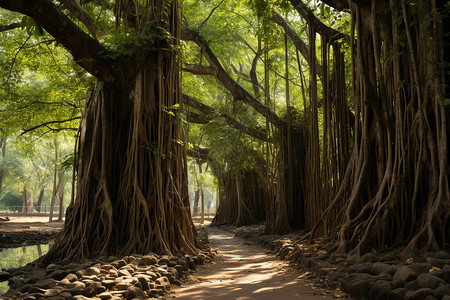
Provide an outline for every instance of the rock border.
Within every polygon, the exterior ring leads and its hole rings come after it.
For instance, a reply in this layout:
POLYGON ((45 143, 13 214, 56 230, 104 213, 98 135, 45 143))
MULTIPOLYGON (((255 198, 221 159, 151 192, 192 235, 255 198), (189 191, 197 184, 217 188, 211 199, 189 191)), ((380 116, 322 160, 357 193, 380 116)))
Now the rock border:
POLYGON ((264 225, 253 225, 236 228, 231 226, 219 226, 220 229, 227 231, 243 239, 262 245, 272 253, 284 260, 288 260, 292 266, 304 272, 300 277, 314 280, 316 286, 329 289, 335 290, 334 297, 367 300, 380 300, 384 299, 393 300, 401 299, 414 300, 450 300, 450 252, 445 251, 425 253, 423 257, 415 259, 402 260, 398 249, 387 249, 381 253, 370 252, 358 257, 350 256, 350 257, 334 255, 335 243, 327 243, 309 244, 309 232, 296 232, 285 235, 264 235, 264 225))
MULTIPOLYGON (((145 255, 135 254, 122 257, 104 257, 76 262, 66 261, 55 262, 46 266, 38 263, 30 263, 25 266, 0 272, 0 281, 8 281, 9 289, 0 299, 24 299, 28 300, 43 299, 61 300, 66 299, 99 299, 103 300, 112 299, 139 299, 158 298, 171 290, 172 285, 181 285, 187 278, 187 274, 193 272, 200 265, 211 262, 214 258, 215 252, 208 248, 195 255, 159 255, 155 253, 149 253, 145 255)), ((206 230, 199 228, 200 240, 204 243, 208 240, 206 230)))

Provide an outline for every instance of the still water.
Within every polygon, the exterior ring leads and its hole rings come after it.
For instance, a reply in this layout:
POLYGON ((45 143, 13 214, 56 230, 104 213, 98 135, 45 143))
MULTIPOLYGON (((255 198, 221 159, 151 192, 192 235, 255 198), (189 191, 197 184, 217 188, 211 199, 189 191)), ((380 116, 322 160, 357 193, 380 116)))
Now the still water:
MULTIPOLYGON (((4 249, 0 251, 0 270, 23 266, 30 262, 31 262, 48 252, 49 246, 48 244, 38 245, 26 246, 15 248, 10 248, 4 249)), ((0 296, 8 290, 7 281, 3 282, 0 282, 0 296)))

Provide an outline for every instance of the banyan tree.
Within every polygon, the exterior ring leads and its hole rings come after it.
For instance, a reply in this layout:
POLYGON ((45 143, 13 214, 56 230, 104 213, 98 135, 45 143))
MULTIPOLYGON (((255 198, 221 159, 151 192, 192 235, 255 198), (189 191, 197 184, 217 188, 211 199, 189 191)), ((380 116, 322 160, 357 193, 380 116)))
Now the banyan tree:
POLYGON ((104 29, 74 0, 60 1, 60 6, 49 0, 30 1, 2 0, 0 6, 29 16, 68 50, 78 64, 97 79, 96 89, 88 94, 85 111, 81 123, 78 147, 76 196, 68 209, 64 228, 44 260, 75 259, 105 255, 119 255, 129 253, 168 252, 193 253, 199 245, 190 219, 187 186, 186 154, 183 129, 170 110, 182 104, 179 71, 178 47, 180 28, 178 1, 155 0, 151 1, 116 1, 113 6, 101 1, 99 11, 108 10, 116 23, 104 29), (101 43, 97 37, 113 34, 119 42, 109 41, 109 48, 101 43))
POLYGON ((351 15, 352 90, 355 116, 352 153, 345 171, 340 178, 330 177, 324 179, 340 182, 333 197, 328 199, 329 205, 316 220, 313 235, 335 237, 338 242, 337 253, 351 252, 357 255, 375 249, 396 246, 404 246, 403 256, 407 257, 416 256, 419 252, 444 249, 450 240, 449 224, 450 204, 448 153, 448 112, 445 107, 446 89, 446 76, 444 70, 443 2, 422 0, 418 1, 324 1, 338 9, 348 9, 351 15))

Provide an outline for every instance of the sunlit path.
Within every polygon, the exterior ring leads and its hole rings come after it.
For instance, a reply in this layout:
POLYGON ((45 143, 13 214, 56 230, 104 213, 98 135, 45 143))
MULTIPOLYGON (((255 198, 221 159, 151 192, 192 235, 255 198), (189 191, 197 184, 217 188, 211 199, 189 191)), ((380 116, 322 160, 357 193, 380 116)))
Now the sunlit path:
POLYGON ((251 245, 240 239, 236 238, 225 232, 214 228, 209 228, 210 239, 212 246, 219 249, 219 253, 214 263, 203 266, 195 273, 193 281, 179 288, 176 288, 174 293, 167 295, 166 299, 174 298, 181 299, 237 299, 241 300, 252 299, 294 299, 315 300, 332 298, 321 295, 323 291, 306 286, 307 282, 298 279, 299 273, 295 270, 289 267, 287 263, 276 259, 273 255, 267 254, 264 249, 258 246, 251 245))

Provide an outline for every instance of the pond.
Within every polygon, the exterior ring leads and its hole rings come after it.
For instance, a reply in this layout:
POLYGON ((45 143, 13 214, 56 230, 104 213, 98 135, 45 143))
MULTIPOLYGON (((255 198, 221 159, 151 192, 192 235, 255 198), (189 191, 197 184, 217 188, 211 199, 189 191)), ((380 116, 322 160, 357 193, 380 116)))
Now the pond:
MULTIPOLYGON (((18 267, 25 265, 28 263, 33 261, 48 252, 49 246, 48 244, 42 244, 40 245, 25 246, 16 248, 7 248, 0 251, 0 270, 18 267)), ((3 281, 5 282, 0 282, 0 295, 4 294, 8 289, 7 281, 3 281)))

